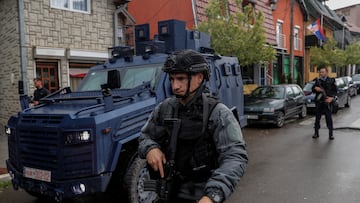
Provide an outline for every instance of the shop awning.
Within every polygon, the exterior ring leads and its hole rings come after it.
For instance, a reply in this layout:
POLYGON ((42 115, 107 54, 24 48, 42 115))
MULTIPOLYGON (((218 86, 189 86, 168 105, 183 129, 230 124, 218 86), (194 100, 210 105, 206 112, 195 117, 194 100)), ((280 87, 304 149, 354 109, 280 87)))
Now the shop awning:
POLYGON ((70 77, 83 78, 85 77, 89 69, 85 68, 69 68, 69 73, 70 77))

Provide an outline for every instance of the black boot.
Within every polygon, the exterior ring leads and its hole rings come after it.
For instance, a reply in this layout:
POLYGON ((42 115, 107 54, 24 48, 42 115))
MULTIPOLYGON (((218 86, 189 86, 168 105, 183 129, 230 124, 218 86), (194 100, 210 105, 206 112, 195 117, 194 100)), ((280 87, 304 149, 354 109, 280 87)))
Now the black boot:
POLYGON ((331 130, 329 130, 329 140, 334 140, 335 139, 333 135, 333 131, 331 130))
POLYGON ((311 137, 315 139, 319 138, 319 130, 317 129, 315 129, 315 132, 313 136, 311 137))

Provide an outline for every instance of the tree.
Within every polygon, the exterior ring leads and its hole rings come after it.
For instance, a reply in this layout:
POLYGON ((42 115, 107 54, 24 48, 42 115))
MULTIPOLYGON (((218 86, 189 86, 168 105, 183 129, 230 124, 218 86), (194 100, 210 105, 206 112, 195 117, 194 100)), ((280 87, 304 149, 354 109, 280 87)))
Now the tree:
POLYGON ((343 50, 336 47, 336 43, 332 38, 325 43, 323 47, 312 47, 310 50, 311 58, 311 62, 310 62, 312 66, 322 67, 335 66, 339 67, 344 66, 350 64, 360 64, 360 43, 353 43, 346 47, 346 50, 343 50))
POLYGON ((270 61, 275 59, 275 50, 270 46, 266 46, 266 39, 263 24, 264 18, 261 12, 255 12, 250 5, 243 8, 241 0, 234 0, 231 5, 234 12, 229 12, 229 2, 226 0, 211 0, 205 11, 205 13, 207 20, 199 24, 199 30, 208 33, 211 37, 211 45, 218 54, 237 56, 239 60, 240 65, 245 66, 247 65, 258 64, 264 61, 270 61))
POLYGON ((338 66, 342 66, 346 64, 345 59, 344 51, 336 47, 336 42, 332 39, 331 39, 324 43, 325 44, 321 47, 311 47, 310 52, 310 62, 312 66, 323 67, 334 66, 332 65, 338 66))
POLYGON ((353 43, 348 46, 347 47, 345 51, 346 60, 346 64, 360 64, 360 42, 355 42, 357 43, 353 43))

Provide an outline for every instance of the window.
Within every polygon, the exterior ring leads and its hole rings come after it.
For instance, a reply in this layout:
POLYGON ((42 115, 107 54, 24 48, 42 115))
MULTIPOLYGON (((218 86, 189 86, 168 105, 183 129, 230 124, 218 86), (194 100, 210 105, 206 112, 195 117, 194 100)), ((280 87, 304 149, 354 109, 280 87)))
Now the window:
POLYGON ((51 7, 61 9, 73 11, 80 12, 90 13, 90 0, 51 0, 51 7))
POLYGON ((300 28, 299 26, 295 26, 294 31, 294 49, 297 50, 301 50, 301 41, 299 37, 300 28))
POLYGON ((285 48, 286 44, 285 43, 285 35, 283 35, 283 21, 279 20, 278 20, 276 24, 276 40, 278 47, 283 48, 285 48))
POLYGON ((301 89, 300 91, 299 87, 295 86, 292 86, 293 91, 295 96, 296 97, 301 95, 301 89))
POLYGON ((287 98, 294 97, 294 95, 293 91, 291 87, 286 87, 286 94, 287 98))

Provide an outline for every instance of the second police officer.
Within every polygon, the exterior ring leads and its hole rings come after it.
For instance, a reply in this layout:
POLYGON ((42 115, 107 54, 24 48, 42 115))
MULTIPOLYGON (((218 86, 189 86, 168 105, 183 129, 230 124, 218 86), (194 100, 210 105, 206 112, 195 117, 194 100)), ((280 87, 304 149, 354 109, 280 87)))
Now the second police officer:
POLYGON ((177 147, 175 159, 176 180, 173 191, 170 195, 172 202, 198 202, 202 203, 211 202, 223 202, 234 191, 237 184, 244 173, 248 159, 240 126, 233 114, 224 104, 220 103, 214 98, 206 94, 205 82, 209 79, 209 67, 204 57, 198 52, 191 50, 183 50, 170 55, 164 65, 163 71, 169 74, 172 91, 175 96, 166 99, 155 108, 142 130, 139 140, 139 154, 141 158, 145 158, 152 169, 158 172, 162 178, 164 174, 164 165, 167 161, 166 153, 169 147, 169 138, 172 130, 165 123, 166 118, 177 118, 181 120, 181 124, 177 140, 177 147))

